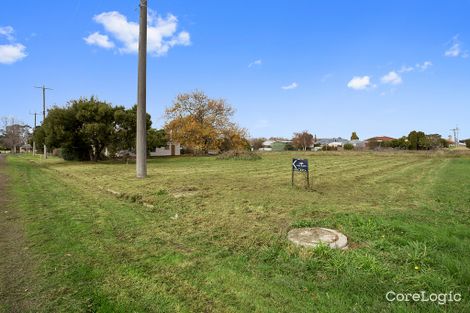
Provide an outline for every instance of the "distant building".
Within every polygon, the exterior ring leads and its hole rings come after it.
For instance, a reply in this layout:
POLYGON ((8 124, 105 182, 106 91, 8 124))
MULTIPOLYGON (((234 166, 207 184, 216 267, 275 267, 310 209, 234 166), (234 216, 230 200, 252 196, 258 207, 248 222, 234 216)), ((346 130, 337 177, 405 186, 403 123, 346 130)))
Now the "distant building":
POLYGON ((168 142, 167 146, 165 147, 157 147, 154 152, 150 152, 150 156, 177 156, 181 155, 181 146, 179 143, 175 142, 168 142))
POLYGON ((20 153, 25 153, 32 152, 32 146, 29 144, 25 144, 21 146, 20 147, 20 153))
POLYGON ((322 138, 318 139, 315 143, 315 146, 323 146, 336 147, 341 147, 345 144, 349 142, 349 140, 339 137, 335 138, 322 138))
POLYGON ((368 142, 371 141, 375 141, 380 143, 381 142, 386 142, 391 141, 396 139, 391 137, 385 136, 377 136, 375 137, 370 138, 364 141, 368 142))
POLYGON ((351 140, 347 142, 349 143, 347 144, 352 144, 355 148, 360 149, 364 148, 366 147, 366 143, 365 141, 357 140, 351 140))

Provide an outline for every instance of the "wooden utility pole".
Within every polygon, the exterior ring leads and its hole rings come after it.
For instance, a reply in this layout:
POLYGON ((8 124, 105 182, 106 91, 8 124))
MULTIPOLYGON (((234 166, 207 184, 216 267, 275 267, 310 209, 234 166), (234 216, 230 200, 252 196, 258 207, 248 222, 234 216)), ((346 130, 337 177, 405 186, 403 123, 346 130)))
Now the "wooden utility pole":
MULTIPOLYGON (((42 89, 43 107, 43 119, 42 123, 44 126, 44 122, 46 117, 46 90, 54 90, 50 88, 48 88, 43 85, 44 86, 37 87, 39 86, 35 86, 35 88, 39 88, 42 89)), ((45 142, 44 143, 43 149, 44 151, 44 158, 47 159, 47 148, 45 142)))
POLYGON ((454 143, 456 147, 459 147, 459 130, 460 130, 457 125, 456 128, 450 130, 453 131, 454 137, 454 143))
POLYGON ((34 137, 34 133, 36 129, 37 125, 37 114, 39 113, 33 112, 35 113, 31 113, 31 115, 34 115, 34 120, 33 137, 33 157, 36 153, 36 143, 34 137))
POLYGON ((137 178, 145 178, 147 175, 147 168, 146 159, 147 155, 146 140, 146 69, 147 47, 147 0, 140 0, 139 42, 138 63, 138 97, 137 106, 136 149, 136 174, 137 178))

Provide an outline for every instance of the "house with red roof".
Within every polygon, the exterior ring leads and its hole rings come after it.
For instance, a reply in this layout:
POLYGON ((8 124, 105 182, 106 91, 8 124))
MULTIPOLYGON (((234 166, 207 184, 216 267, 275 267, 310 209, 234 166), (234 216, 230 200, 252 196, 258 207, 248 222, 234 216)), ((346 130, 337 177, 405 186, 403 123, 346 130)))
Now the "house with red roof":
POLYGON ((371 141, 382 142, 386 142, 391 141, 397 139, 395 138, 390 137, 386 136, 375 136, 377 137, 373 137, 366 140, 367 142, 371 141))

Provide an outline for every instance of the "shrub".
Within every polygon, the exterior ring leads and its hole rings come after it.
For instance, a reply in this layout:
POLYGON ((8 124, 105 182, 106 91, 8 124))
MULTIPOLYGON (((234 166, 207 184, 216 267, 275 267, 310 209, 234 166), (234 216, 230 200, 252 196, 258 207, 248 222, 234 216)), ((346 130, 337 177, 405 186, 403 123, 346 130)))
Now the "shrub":
POLYGON ((325 145, 323 146, 322 147, 322 151, 336 151, 338 150, 336 146, 331 146, 325 145))
POLYGON ((354 150, 354 145, 350 143, 347 143, 343 145, 344 150, 354 150))
POLYGON ((223 153, 218 156, 217 157, 218 160, 260 160, 261 156, 251 151, 236 150, 232 150, 223 153))

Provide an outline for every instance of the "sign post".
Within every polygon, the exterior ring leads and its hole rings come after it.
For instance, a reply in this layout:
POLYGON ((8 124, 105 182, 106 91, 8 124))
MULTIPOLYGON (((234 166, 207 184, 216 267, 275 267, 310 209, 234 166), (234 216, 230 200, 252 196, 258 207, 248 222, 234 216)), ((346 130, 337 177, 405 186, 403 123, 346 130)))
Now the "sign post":
POLYGON ((295 159, 295 157, 292 161, 292 186, 294 186, 294 172, 301 172, 306 174, 306 177, 307 187, 310 188, 309 177, 309 167, 308 160, 306 159, 295 159))

